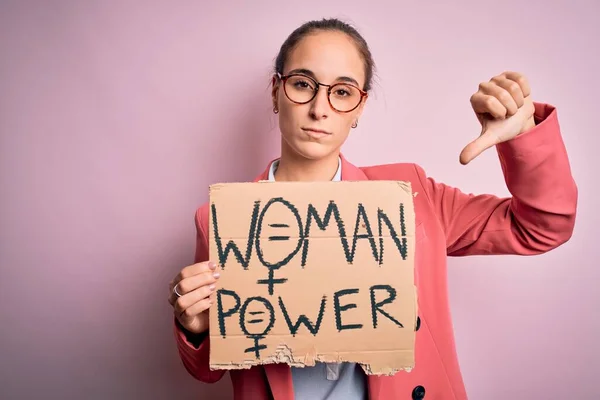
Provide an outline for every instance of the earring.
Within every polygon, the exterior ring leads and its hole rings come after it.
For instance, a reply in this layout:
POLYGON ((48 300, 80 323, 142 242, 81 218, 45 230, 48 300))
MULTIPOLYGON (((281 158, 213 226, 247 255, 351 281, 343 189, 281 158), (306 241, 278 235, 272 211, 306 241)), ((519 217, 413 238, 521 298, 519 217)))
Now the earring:
POLYGON ((352 128, 356 128, 358 124, 358 121, 355 121, 352 126, 352 128))
POLYGON ((279 111, 277 107, 275 105, 273 108, 273 113, 278 114, 279 111))

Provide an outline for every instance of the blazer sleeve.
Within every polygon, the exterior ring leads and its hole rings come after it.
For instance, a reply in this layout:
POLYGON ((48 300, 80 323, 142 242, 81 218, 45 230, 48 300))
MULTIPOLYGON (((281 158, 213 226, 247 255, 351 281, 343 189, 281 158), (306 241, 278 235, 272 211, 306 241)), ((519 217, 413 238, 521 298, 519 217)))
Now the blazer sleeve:
MULTIPOLYGON (((185 368, 194 378, 207 383, 214 383, 221 379, 226 372, 222 370, 209 370, 210 338, 208 334, 194 335, 188 332, 178 323, 176 318, 174 318, 174 331, 179 354, 185 368)), ((196 248, 194 262, 196 263, 208 260, 208 237, 203 228, 202 213, 202 208, 197 210, 195 218, 196 232, 196 248)))
POLYGON ((559 246, 570 239, 574 228, 578 196, 578 190, 572 174, 568 157, 561 135, 556 109, 552 105, 535 103, 535 127, 511 140, 496 146, 505 180, 512 197, 502 198, 487 194, 477 195, 467 194, 427 177, 420 167, 416 166, 418 176, 424 188, 430 204, 437 216, 446 238, 447 255, 454 256, 503 254, 533 255, 546 252, 559 246))

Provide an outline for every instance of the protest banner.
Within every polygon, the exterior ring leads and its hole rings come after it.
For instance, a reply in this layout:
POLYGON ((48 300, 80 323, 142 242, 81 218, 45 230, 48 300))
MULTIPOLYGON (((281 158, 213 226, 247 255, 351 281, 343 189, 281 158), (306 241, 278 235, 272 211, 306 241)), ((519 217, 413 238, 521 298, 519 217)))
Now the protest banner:
POLYGON ((210 186, 209 215, 209 253, 221 274, 217 289, 211 296, 213 303, 210 310, 210 369, 237 369, 259 364, 284 363, 294 366, 313 366, 316 361, 331 362, 346 361, 360 363, 367 374, 387 375, 414 367, 414 347, 417 304, 414 282, 415 216, 410 183, 394 181, 328 182, 262 182, 217 184, 210 186))

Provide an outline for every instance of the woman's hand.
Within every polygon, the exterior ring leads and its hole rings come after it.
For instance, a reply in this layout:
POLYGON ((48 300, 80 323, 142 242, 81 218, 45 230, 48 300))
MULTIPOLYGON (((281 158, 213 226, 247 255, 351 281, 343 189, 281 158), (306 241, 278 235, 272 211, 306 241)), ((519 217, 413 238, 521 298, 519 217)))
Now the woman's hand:
POLYGON ((210 296, 216 288, 216 283, 219 277, 219 273, 215 272, 216 266, 213 262, 203 262, 184 267, 169 285, 169 296, 168 301, 173 307, 175 316, 184 328, 193 333, 202 333, 208 330, 209 324, 209 319, 208 310, 211 305, 211 301, 210 296), (180 296, 175 293, 174 287, 176 287, 176 291, 180 296))
POLYGON ((470 101, 474 111, 482 126, 482 130, 480 136, 464 148, 460 155, 461 164, 467 164, 484 151, 495 145, 509 140, 534 127, 534 104, 530 97, 531 91, 526 78, 521 74, 514 72, 505 72, 502 74, 494 77, 488 82, 481 83, 477 92, 471 96, 470 101))

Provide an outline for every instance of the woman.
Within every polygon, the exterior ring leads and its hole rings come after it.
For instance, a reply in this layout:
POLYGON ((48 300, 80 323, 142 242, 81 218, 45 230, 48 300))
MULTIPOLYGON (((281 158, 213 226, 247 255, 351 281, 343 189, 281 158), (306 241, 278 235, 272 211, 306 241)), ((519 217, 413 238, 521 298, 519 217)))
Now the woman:
MULTIPOLYGON (((500 198, 490 195, 471 196, 427 177, 422 168, 414 164, 399 164, 359 168, 348 162, 339 152, 351 129, 357 126, 370 90, 374 64, 367 44, 356 30, 342 22, 333 19, 309 22, 292 33, 284 43, 276 60, 272 92, 273 112, 278 114, 281 133, 281 158, 270 163, 258 179, 285 181, 353 180, 409 180, 415 193, 415 210, 417 222, 424 231, 416 246, 415 277, 419 300, 414 370, 387 377, 365 376, 360 367, 347 363, 340 366, 319 364, 315 367, 296 369, 283 364, 274 364, 233 371, 231 377, 236 399, 365 399, 467 399, 456 355, 446 284, 446 257, 489 254, 512 254, 531 255, 544 253, 564 243, 571 237, 576 213, 577 191, 561 136, 555 109, 550 105, 533 103, 527 81, 522 75, 509 71, 481 84, 470 102, 482 126, 482 134, 465 147, 459 158, 464 165, 483 151, 496 145, 511 198, 500 198)), ((183 363, 191 375, 204 382, 217 382, 225 372, 209 370, 208 310, 211 305, 209 296, 219 284, 214 262, 208 259, 207 208, 204 204, 196 213, 197 241, 195 264, 183 268, 170 284, 170 302, 174 308, 176 340, 183 363)))

